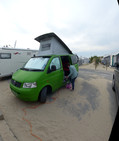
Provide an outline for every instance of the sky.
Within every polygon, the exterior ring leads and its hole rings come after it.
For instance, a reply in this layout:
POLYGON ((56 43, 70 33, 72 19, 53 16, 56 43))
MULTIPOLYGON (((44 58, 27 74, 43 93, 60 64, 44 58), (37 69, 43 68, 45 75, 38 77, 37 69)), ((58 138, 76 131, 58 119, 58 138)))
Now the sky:
POLYGON ((80 57, 90 57, 95 55, 98 56, 103 56, 119 52, 119 6, 116 0, 0 0, 0 47, 7 45, 14 46, 16 40, 16 48, 22 48, 39 49, 40 44, 33 39, 36 37, 50 32, 54 32, 69 48, 72 52, 80 57))

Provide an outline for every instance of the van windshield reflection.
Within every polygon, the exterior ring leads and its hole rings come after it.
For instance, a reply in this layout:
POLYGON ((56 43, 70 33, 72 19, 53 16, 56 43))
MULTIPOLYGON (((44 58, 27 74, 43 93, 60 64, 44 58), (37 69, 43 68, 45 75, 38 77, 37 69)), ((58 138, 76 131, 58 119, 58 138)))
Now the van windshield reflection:
POLYGON ((36 58, 32 58, 27 62, 23 68, 21 68, 22 70, 31 71, 43 71, 45 68, 49 59, 49 57, 38 57, 36 58))

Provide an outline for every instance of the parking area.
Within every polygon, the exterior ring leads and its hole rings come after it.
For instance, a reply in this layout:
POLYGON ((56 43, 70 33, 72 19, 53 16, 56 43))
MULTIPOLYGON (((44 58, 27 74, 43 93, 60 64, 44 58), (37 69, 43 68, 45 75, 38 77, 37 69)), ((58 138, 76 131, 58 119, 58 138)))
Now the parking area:
MULTIPOLYGON (((48 97, 46 104, 41 104, 38 102, 25 102, 20 100, 13 95, 10 90, 9 85, 10 79, 0 81, 0 108, 4 116, 5 121, 16 141, 73 141, 71 140, 77 141, 81 140, 82 141, 87 141, 91 140, 100 141, 108 141, 117 111, 117 105, 114 93, 111 88, 111 79, 113 72, 107 72, 103 73, 102 70, 99 75, 98 71, 94 71, 80 68, 79 71, 79 76, 76 80, 74 93, 64 87, 60 89, 56 92, 50 97, 48 97)), ((9 140, 9 136, 1 134, 1 130, 0 132, 1 138, 4 138, 9 140)))

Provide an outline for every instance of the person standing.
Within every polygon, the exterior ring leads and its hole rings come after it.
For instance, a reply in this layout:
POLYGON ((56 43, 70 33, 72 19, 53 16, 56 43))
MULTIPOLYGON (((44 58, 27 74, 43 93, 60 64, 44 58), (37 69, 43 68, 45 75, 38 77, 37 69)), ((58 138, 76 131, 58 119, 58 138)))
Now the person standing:
POLYGON ((68 64, 68 67, 70 72, 68 76, 66 76, 67 80, 69 78, 72 84, 72 90, 71 88, 72 92, 74 89, 75 81, 76 77, 77 79, 78 73, 74 65, 72 65, 68 64))

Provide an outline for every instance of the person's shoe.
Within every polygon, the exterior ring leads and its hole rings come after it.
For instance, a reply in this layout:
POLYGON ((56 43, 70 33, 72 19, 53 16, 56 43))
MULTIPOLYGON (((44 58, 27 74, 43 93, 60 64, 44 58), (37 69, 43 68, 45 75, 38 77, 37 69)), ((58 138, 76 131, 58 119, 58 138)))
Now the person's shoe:
POLYGON ((70 89, 70 91, 74 91, 74 89, 70 89))

